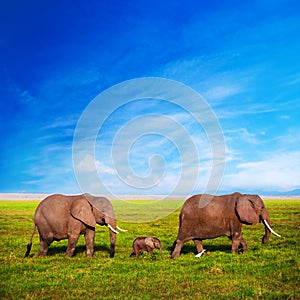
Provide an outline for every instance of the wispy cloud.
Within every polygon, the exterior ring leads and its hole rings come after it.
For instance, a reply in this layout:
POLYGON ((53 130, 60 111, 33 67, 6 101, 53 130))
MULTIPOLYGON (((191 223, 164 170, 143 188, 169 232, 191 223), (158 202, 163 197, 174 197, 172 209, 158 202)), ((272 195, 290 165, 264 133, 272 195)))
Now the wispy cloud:
POLYGON ((96 171, 100 172, 107 175, 115 175, 116 173, 114 169, 113 168, 106 165, 98 160, 94 159, 94 157, 89 154, 86 154, 83 159, 83 160, 78 163, 78 169, 80 172, 87 173, 93 172, 96 168, 96 171))
POLYGON ((260 143, 261 142, 254 133, 252 133, 246 128, 239 128, 237 129, 233 129, 227 130, 224 132, 226 139, 227 142, 238 141, 239 143, 240 144, 245 143, 253 145, 256 145, 260 143))
POLYGON ((217 84, 212 86, 205 91, 204 90, 203 96, 211 101, 220 99, 224 100, 228 97, 230 97, 241 93, 242 91, 242 87, 236 84, 230 84, 230 83, 227 85, 219 85, 217 84))
POLYGON ((67 127, 72 128, 74 128, 78 120, 78 116, 66 115, 68 116, 62 117, 58 117, 54 119, 48 120, 46 125, 42 128, 46 130, 53 129, 62 129, 67 127))
POLYGON ((287 77, 286 80, 285 84, 288 86, 293 85, 298 85, 300 82, 300 74, 298 73, 294 74, 291 74, 293 75, 287 77))
POLYGON ((225 190, 241 190, 239 189, 248 190, 275 191, 287 191, 299 188, 300 184, 300 152, 288 152, 284 153, 277 153, 269 156, 262 160, 254 161, 238 164, 234 172, 226 175, 222 187, 225 190))

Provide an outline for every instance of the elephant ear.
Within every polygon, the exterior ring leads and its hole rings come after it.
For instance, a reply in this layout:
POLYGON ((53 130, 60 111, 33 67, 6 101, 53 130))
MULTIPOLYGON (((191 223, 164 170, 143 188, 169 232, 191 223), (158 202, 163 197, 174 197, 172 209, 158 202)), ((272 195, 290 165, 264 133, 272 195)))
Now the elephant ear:
POLYGON ((96 197, 92 195, 88 194, 84 194, 84 196, 89 203, 100 212, 103 214, 112 218, 115 218, 113 207, 111 203, 107 198, 103 197, 96 197))
POLYGON ((81 221, 85 224, 89 226, 94 228, 96 227, 96 223, 95 218, 92 211, 92 208, 88 201, 84 198, 80 198, 75 201, 74 202, 71 207, 71 211, 70 212, 73 217, 81 221))
POLYGON ((258 223, 259 221, 259 217, 257 213, 256 212, 254 204, 249 195, 249 198, 247 195, 243 195, 237 199, 236 210, 239 217, 241 221, 249 224, 258 223))
POLYGON ((154 248, 154 246, 153 239, 149 237, 148 237, 146 238, 145 239, 145 245, 150 247, 153 248, 154 248))

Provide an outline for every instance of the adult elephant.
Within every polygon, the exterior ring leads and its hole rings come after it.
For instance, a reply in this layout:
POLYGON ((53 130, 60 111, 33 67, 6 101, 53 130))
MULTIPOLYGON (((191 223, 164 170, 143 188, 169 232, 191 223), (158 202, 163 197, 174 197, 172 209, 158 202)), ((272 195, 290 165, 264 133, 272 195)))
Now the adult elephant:
POLYGON ((48 248, 53 241, 58 241, 64 239, 68 239, 68 246, 65 254, 70 257, 73 255, 79 236, 84 233, 86 245, 86 255, 90 257, 94 255, 94 240, 96 224, 108 226, 110 230, 110 257, 114 257, 116 237, 117 229, 122 230, 116 224, 116 220, 111 202, 107 199, 103 197, 97 197, 87 194, 71 196, 55 194, 44 199, 38 206, 35 212, 34 219, 34 228, 25 256, 26 258, 29 254, 31 249, 33 237, 37 226, 40 237, 40 245, 39 256, 47 255, 48 248))
POLYGON ((211 239, 222 236, 228 236, 232 241, 232 253, 244 253, 247 249, 247 243, 242 234, 242 224, 252 225, 259 222, 263 222, 265 229, 265 233, 262 239, 262 243, 267 243, 271 232, 280 237, 270 226, 270 218, 267 210, 261 198, 257 195, 251 195, 236 193, 220 196, 214 196, 206 194, 195 195, 186 200, 180 212, 180 222, 177 239, 174 243, 174 248, 171 257, 175 258, 179 256, 183 243, 193 240, 197 248, 199 257, 205 250, 203 249, 202 240, 207 239, 211 239), (239 245, 242 248, 239 250, 239 245))

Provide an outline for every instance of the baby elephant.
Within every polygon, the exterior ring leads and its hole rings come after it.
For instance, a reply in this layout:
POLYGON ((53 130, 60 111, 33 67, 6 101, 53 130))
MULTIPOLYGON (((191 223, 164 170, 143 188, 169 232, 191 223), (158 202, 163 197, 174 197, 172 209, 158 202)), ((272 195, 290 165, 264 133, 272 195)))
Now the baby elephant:
POLYGON ((153 254, 153 251, 155 248, 160 250, 160 253, 162 253, 162 249, 160 240, 158 238, 152 237, 139 237, 135 239, 132 246, 133 250, 133 251, 130 256, 136 256, 140 255, 143 250, 145 250, 151 254, 153 254))

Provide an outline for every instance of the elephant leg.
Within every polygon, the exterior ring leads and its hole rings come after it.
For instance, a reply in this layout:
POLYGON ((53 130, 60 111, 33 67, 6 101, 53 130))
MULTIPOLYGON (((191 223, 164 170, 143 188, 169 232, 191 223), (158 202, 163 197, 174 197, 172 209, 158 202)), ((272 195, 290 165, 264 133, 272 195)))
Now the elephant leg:
POLYGON ((50 238, 44 239, 40 237, 40 245, 39 256, 46 256, 48 251, 48 249, 53 240, 54 239, 50 238))
POLYGON ((86 254, 88 257, 92 257, 94 253, 94 242, 95 232, 96 231, 87 229, 86 233, 85 234, 86 250, 86 254))
POLYGON ((190 236, 188 237, 187 237, 179 239, 179 238, 175 241, 173 245, 173 249, 174 249, 172 253, 171 258, 177 258, 180 254, 183 244, 191 240, 193 240, 193 238, 194 237, 190 236))
POLYGON ((179 240, 178 240, 174 242, 174 249, 171 255, 171 259, 172 257, 173 259, 179 257, 181 250, 181 249, 183 245, 183 241, 179 240))
POLYGON ((66 251, 66 255, 69 257, 73 256, 75 249, 77 243, 79 238, 79 234, 70 234, 68 238, 68 246, 66 251))
POLYGON ((237 252, 240 253, 245 253, 247 250, 247 244, 246 240, 242 237, 241 237, 240 241, 241 249, 237 252))
POLYGON ((134 249, 134 254, 135 256, 139 256, 142 252, 142 249, 136 249, 135 251, 134 249))
POLYGON ((235 233, 230 237, 232 241, 232 248, 231 250, 233 254, 238 253, 238 246, 239 248, 241 234, 237 233, 235 233))
POLYGON ((146 248, 148 252, 148 253, 153 254, 153 248, 152 248, 148 246, 146 246, 146 248))
POLYGON ((233 254, 238 253, 238 248, 239 244, 240 244, 238 240, 236 240, 232 239, 232 250, 231 250, 233 254))
POLYGON ((197 239, 193 239, 194 244, 196 245, 197 251, 199 253, 201 253, 204 249, 202 244, 202 240, 197 239))
POLYGON ((241 233, 237 233, 232 236, 232 253, 244 253, 247 249, 247 245, 246 240, 242 237, 241 233), (239 252, 239 247, 241 244, 242 248, 239 252))
POLYGON ((141 252, 141 249, 134 243, 133 247, 132 248, 133 251, 132 252, 130 256, 130 257, 134 256, 138 256, 141 252))

